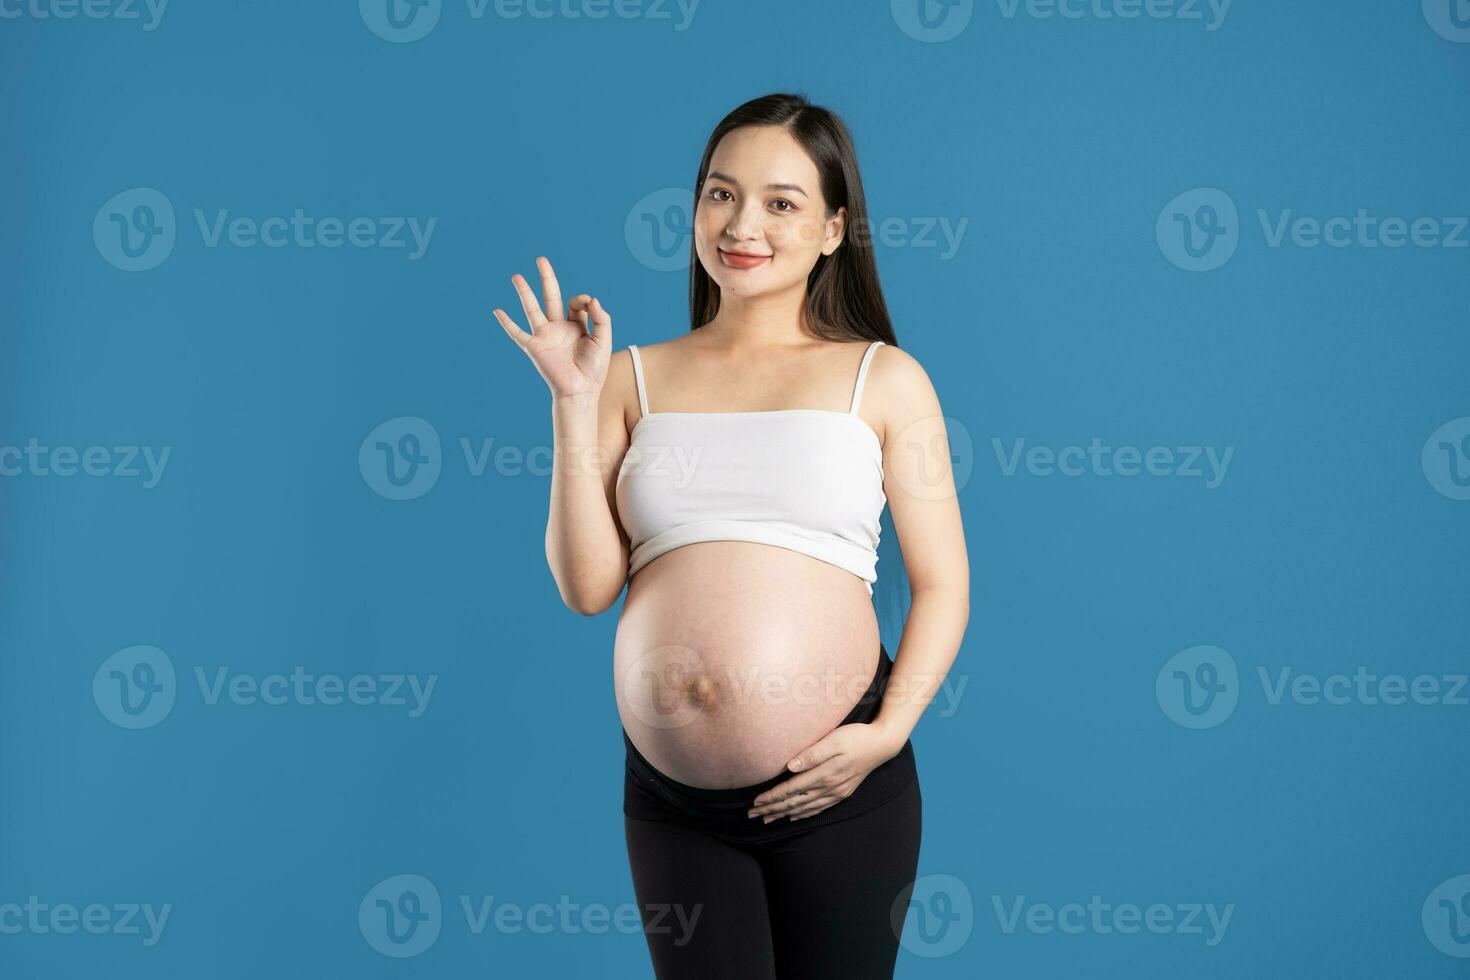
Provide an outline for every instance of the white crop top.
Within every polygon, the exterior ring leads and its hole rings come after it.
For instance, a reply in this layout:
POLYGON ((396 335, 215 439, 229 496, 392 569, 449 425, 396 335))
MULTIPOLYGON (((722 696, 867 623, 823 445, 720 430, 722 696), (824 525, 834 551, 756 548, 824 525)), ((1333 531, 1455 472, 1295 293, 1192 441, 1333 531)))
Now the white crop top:
POLYGON ((630 445, 616 480, 616 501, 620 519, 632 543, 629 577, 656 558, 684 545, 716 540, 756 542, 790 549, 841 567, 861 578, 872 595, 882 512, 885 505, 882 447, 875 431, 857 415, 869 364, 881 341, 872 342, 863 356, 849 410, 798 409, 738 412, 650 412, 638 346, 630 345, 641 414, 630 435, 630 445))

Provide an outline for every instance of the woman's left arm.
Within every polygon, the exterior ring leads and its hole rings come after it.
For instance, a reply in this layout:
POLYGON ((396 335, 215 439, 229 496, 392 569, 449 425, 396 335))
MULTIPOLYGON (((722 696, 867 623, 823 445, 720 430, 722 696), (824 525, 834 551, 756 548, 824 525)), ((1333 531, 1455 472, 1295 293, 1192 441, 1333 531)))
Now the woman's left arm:
POLYGON ((929 375, 911 355, 900 349, 886 344, 874 354, 865 388, 862 414, 878 421, 884 449, 884 488, 911 587, 912 600, 879 713, 870 723, 841 726, 797 755, 787 766, 796 776, 759 795, 749 815, 770 821, 784 816, 794 820, 812 815, 849 796, 871 771, 900 752, 927 706, 941 687, 959 649, 969 618, 969 566, 943 413, 929 375))
POLYGON ((942 685, 956 657, 968 623, 970 587, 969 563, 943 411, 929 376, 909 353, 885 345, 876 353, 869 377, 882 361, 883 375, 876 392, 884 426, 885 492, 910 585, 912 599, 880 712, 871 724, 884 732, 895 754, 902 748, 924 711, 942 685))

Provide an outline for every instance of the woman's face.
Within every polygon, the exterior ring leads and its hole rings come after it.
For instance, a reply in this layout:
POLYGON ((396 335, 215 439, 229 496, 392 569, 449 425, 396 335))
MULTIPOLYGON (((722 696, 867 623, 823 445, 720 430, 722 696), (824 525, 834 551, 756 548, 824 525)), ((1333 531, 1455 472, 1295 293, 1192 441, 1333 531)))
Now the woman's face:
POLYGON ((696 251, 703 267, 725 295, 748 297, 788 289, 799 284, 803 288, 820 255, 830 255, 841 243, 846 215, 844 207, 828 218, 816 165, 785 128, 774 126, 747 126, 731 131, 721 139, 711 157, 709 172, 699 194, 694 224, 696 251))

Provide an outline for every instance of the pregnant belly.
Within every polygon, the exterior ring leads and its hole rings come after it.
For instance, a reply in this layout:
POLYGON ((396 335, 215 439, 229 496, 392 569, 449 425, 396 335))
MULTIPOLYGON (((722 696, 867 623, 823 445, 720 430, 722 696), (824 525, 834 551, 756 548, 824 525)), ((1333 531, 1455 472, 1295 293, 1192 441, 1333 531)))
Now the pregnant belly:
POLYGON ((634 745, 663 775, 702 788, 730 788, 762 782, 782 772, 790 758, 834 729, 858 702, 875 674, 879 653, 878 627, 872 604, 861 579, 840 568, 788 549, 743 542, 717 541, 688 545, 661 556, 635 574, 618 624, 614 655, 615 690, 620 719, 634 745))

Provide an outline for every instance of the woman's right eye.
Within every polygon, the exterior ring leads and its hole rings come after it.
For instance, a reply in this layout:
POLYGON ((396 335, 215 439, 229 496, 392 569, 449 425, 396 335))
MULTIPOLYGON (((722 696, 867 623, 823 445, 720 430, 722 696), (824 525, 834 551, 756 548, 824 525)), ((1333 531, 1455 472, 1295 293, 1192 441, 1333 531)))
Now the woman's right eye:
POLYGON ((707 197, 711 197, 717 200, 721 200, 714 195, 723 194, 728 194, 729 192, 723 188, 716 187, 707 192, 707 197))

